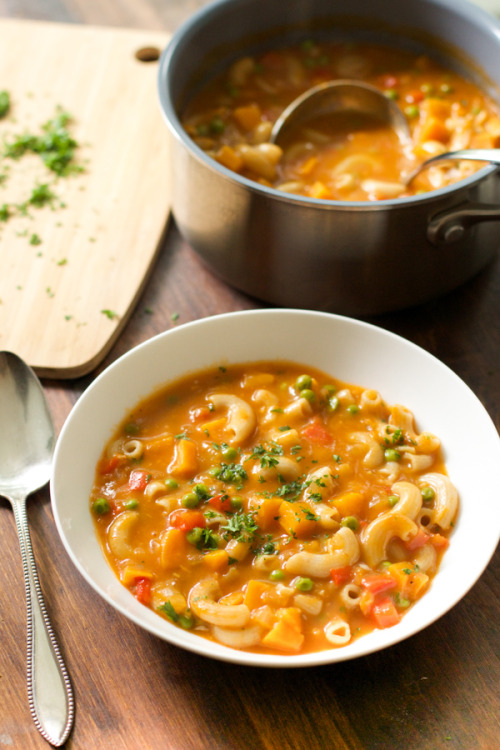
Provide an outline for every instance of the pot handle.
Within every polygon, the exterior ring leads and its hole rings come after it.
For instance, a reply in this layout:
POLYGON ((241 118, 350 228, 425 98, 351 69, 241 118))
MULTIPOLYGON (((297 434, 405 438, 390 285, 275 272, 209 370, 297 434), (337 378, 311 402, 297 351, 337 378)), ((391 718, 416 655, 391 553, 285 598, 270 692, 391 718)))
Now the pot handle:
POLYGON ((427 229, 427 235, 430 242, 435 245, 446 244, 450 244, 462 239, 467 229, 475 224, 486 221, 500 221, 500 207, 496 205, 472 204, 464 204, 464 207, 440 213, 433 217, 429 222, 427 229))

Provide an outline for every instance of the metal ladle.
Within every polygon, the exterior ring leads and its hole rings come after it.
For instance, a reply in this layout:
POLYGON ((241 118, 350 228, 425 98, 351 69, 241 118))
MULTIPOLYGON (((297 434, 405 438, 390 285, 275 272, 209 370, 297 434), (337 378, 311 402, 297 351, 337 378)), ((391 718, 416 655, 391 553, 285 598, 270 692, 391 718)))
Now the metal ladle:
MULTIPOLYGON (((275 122, 271 132, 270 141, 279 145, 284 135, 293 128, 303 125, 313 118, 343 112, 356 112, 379 120, 393 129, 403 145, 409 145, 411 141, 410 130, 405 115, 394 101, 385 96, 383 92, 371 85, 352 80, 343 79, 320 84, 309 89, 290 103, 275 122)), ((494 164, 500 164, 500 149, 463 149, 436 155, 427 159, 401 180, 407 187, 415 177, 437 161, 468 160, 488 162, 494 164)))
POLYGON ((25 581, 27 609, 27 682, 29 705, 34 722, 42 736, 53 746, 62 746, 71 731, 74 713, 74 703, 70 681, 45 608, 32 550, 26 511, 26 500, 28 496, 45 485, 49 481, 55 438, 54 427, 41 385, 31 368, 15 354, 3 351, 0 355, 0 495, 9 500, 13 509, 20 543, 25 581))

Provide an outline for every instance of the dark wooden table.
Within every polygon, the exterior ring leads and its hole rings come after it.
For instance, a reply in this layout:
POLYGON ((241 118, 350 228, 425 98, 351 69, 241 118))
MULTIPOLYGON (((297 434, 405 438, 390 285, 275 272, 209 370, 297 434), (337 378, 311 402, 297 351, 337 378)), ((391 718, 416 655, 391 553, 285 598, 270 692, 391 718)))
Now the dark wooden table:
MULTIPOLYGON (((454 609, 422 633, 383 652, 343 664, 300 670, 273 670, 240 667, 206 659, 171 646, 136 627, 98 598, 77 572, 63 549, 54 524, 47 488, 30 501, 29 512, 35 554, 51 620, 60 642, 73 682, 77 707, 74 729, 66 747, 76 750, 110 749, 229 750, 493 750, 500 747, 498 633, 498 553, 474 588, 454 609)), ((481 274, 460 289, 422 308, 371 318, 371 322, 410 339, 445 362, 476 392, 499 428, 500 424, 500 260, 499 256, 481 274)), ((227 287, 210 273, 171 223, 154 272, 130 321, 99 371, 133 346, 170 327, 216 313, 253 308, 260 304, 227 287)), ((0 499, 0 749, 25 750, 47 746, 33 725, 28 709, 25 676, 25 606, 21 564, 13 518, 7 503, 0 499)), ((172 30, 204 0, 0 0, 0 16, 172 30)), ((75 401, 98 372, 76 381, 43 381, 58 432, 75 401)))

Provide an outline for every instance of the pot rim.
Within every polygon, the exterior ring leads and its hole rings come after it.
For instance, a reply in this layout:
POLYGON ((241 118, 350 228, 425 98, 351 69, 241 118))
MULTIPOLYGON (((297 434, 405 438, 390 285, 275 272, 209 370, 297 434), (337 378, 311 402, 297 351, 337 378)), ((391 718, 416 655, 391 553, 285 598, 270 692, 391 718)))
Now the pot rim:
MULTIPOLYGON (((227 180, 254 193, 260 194, 281 202, 297 204, 317 209, 330 210, 338 209, 374 211, 409 207, 434 201, 464 191, 482 181, 500 168, 494 165, 486 165, 474 174, 448 186, 413 196, 373 201, 349 201, 318 199, 284 192, 272 187, 268 187, 234 172, 207 155, 190 137, 183 127, 171 96, 170 86, 171 70, 187 38, 205 25, 207 19, 223 11, 223 7, 233 5, 238 0, 215 0, 192 14, 176 31, 162 53, 159 64, 157 79, 157 91, 162 115, 172 135, 185 146, 195 159, 227 180)), ((500 45, 500 21, 479 6, 474 5, 467 0, 419 0, 421 4, 444 7, 467 21, 481 22, 494 30, 500 45)))

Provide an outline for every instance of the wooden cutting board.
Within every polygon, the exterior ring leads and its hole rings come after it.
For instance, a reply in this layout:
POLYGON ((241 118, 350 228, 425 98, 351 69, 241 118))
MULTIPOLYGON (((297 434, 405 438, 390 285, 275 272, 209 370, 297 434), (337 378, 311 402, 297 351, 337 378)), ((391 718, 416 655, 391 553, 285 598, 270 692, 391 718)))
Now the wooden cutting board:
POLYGON ((54 117, 58 106, 73 116, 67 128, 79 145, 74 155, 84 172, 57 179, 34 153, 16 159, 0 158, 0 208, 8 203, 10 216, 0 223, 0 350, 12 350, 25 359, 42 377, 69 378, 81 376, 96 367, 117 338, 138 299, 156 257, 169 217, 168 130, 161 116, 156 89, 158 61, 141 61, 146 47, 162 51, 169 39, 164 33, 0 19, 0 89, 10 93, 11 110, 0 122, 0 150, 3 154, 3 140, 11 142, 22 133, 41 134, 41 126, 54 117), (26 216, 19 209, 38 184, 48 184, 56 197, 50 206, 30 207, 26 216))

